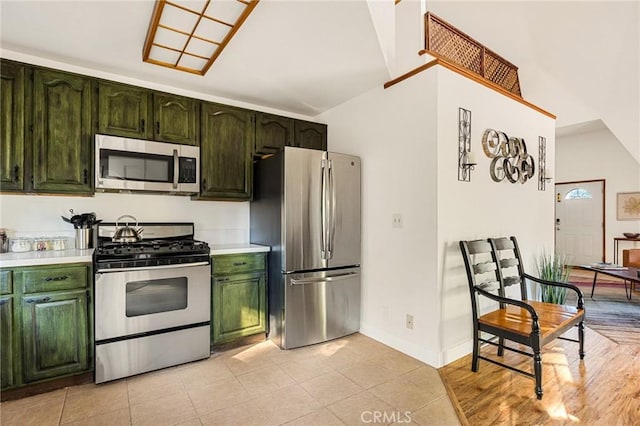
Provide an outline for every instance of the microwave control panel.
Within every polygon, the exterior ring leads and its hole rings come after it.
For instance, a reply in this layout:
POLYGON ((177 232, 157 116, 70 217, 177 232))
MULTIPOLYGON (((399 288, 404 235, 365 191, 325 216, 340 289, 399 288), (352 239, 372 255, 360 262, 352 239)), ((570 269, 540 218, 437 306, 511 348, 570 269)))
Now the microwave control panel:
POLYGON ((189 157, 179 157, 179 176, 178 183, 196 183, 196 173, 197 159, 189 157))

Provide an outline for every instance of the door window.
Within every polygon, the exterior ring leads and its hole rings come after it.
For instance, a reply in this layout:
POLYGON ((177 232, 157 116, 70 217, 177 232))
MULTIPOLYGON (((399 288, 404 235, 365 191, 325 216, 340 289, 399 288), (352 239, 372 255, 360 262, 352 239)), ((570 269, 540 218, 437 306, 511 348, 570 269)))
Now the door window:
POLYGON ((188 282, 187 277, 176 277, 163 279, 136 281, 126 283, 126 316, 131 317, 185 309, 187 308, 188 290, 188 282))
POLYGON ((580 199, 591 199, 592 197, 591 193, 588 190, 580 188, 576 188, 568 192, 565 196, 565 200, 580 199))

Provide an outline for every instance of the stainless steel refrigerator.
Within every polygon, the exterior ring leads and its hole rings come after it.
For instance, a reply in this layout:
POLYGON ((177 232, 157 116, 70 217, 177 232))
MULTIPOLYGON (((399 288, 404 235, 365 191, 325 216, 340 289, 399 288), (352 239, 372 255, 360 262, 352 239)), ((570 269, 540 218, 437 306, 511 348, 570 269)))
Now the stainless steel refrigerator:
POLYGON ((360 324, 360 293, 361 213, 360 159, 353 156, 300 148, 286 147, 282 152, 257 162, 254 169, 254 196, 250 206, 250 239, 252 243, 269 245, 273 249, 269 255, 268 307, 269 317, 269 338, 283 348, 288 349, 321 342, 357 332, 360 324))

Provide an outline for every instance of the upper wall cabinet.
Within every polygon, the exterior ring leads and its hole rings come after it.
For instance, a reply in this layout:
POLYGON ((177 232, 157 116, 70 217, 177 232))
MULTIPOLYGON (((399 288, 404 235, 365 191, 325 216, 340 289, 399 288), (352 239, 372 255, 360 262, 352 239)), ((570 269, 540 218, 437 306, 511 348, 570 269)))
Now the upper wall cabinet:
POLYGON ((2 61, 0 68, 1 79, 0 96, 0 185, 1 191, 20 191, 24 189, 24 158, 25 101, 25 87, 26 81, 25 77, 26 71, 24 66, 17 64, 2 61))
POLYGON ((199 124, 198 120, 199 104, 197 100, 173 95, 154 93, 154 116, 155 122, 154 135, 154 139, 159 141, 193 145, 198 145, 199 141, 199 124))
POLYGON ((208 198, 222 200, 250 200, 252 193, 252 158, 251 153, 254 145, 255 131, 254 121, 256 114, 252 111, 211 103, 203 103, 201 115, 201 191, 200 198, 208 198))
POLYGON ((256 132, 255 155, 262 155, 273 154, 281 150, 286 146, 292 146, 293 140, 294 120, 290 118, 259 112, 256 115, 256 132))
POLYGON ((199 101, 194 99, 162 93, 157 93, 143 88, 105 81, 100 81, 99 86, 98 117, 98 133, 135 138, 182 144, 197 145, 199 141, 199 101))
POLYGON ((152 137, 152 124, 150 104, 151 92, 145 89, 132 86, 108 82, 100 81, 98 87, 98 133, 142 139, 148 139, 152 137))
POLYGON ((327 150, 327 125, 319 123, 305 121, 299 120, 295 120, 294 129, 294 139, 293 146, 319 150, 327 150))
POLYGON ((84 193, 92 193, 91 176, 91 157, 94 129, 92 125, 92 78, 45 69, 35 68, 33 78, 33 107, 34 111, 33 128, 33 189, 39 192, 84 193))

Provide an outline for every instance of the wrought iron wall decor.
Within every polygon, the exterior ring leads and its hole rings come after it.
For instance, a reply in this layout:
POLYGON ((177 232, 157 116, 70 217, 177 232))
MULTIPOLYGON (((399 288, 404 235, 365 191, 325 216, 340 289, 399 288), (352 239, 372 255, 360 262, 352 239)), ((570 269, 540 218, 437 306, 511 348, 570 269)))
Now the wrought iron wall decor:
POLYGON ((539 135, 538 144, 538 158, 538 190, 542 191, 546 191, 546 182, 552 179, 547 169, 546 164, 546 138, 539 135))
POLYGON ((535 165, 533 157, 527 153, 526 143, 523 138, 513 137, 509 137, 506 133, 497 131, 493 129, 486 129, 482 138, 483 150, 487 156, 492 159, 490 166, 490 174, 492 179, 496 182, 500 182, 506 178, 509 182, 514 183, 519 182, 523 184, 535 175, 535 165))
POLYGON ((459 124, 458 159, 458 180, 469 182, 471 177, 471 171, 474 170, 476 164, 474 161, 473 155, 471 152, 471 111, 467 110, 463 108, 459 108, 459 124))

